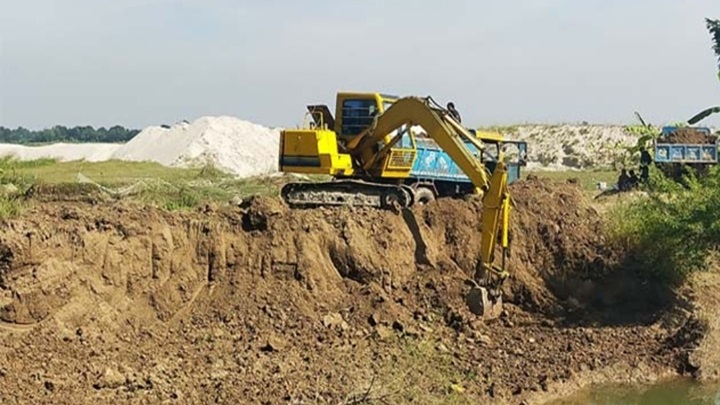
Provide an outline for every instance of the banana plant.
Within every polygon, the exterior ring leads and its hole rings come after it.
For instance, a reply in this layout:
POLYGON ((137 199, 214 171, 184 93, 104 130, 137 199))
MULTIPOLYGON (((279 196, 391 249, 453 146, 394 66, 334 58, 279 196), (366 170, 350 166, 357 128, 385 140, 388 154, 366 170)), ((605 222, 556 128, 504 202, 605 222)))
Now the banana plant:
POLYGON ((715 106, 717 107, 711 107, 704 110, 694 116, 690 119, 688 120, 688 124, 690 125, 694 125, 699 122, 711 115, 716 113, 720 113, 720 106, 715 106))
POLYGON ((660 130, 647 123, 637 111, 635 115, 642 125, 626 126, 625 129, 628 133, 635 135, 638 137, 635 145, 631 146, 625 148, 627 153, 632 157, 644 149, 648 148, 650 143, 656 139, 660 135, 660 130))
POLYGON ((712 40, 713 44, 713 49, 715 53, 717 58, 718 68, 718 79, 720 79, 720 20, 714 19, 706 19, 706 26, 711 35, 712 40))
MULTIPOLYGON (((706 26, 711 36, 712 42, 712 47, 717 57, 718 71, 718 78, 720 81, 720 20, 706 18, 706 26)), ((716 113, 720 113, 720 106, 716 106, 705 109, 688 120, 689 125, 693 125, 701 121, 711 115, 716 113)))

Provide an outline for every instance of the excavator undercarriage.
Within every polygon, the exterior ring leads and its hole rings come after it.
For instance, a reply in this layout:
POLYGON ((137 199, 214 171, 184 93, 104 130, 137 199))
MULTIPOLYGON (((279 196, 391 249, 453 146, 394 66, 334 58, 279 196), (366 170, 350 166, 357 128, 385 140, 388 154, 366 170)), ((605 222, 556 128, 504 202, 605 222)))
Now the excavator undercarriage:
POLYGON ((357 180, 340 180, 331 182, 313 183, 288 183, 281 190, 281 195, 287 204, 294 207, 349 206, 383 208, 403 208, 413 205, 414 199, 414 192, 411 187, 403 185, 396 185, 368 182, 357 180))

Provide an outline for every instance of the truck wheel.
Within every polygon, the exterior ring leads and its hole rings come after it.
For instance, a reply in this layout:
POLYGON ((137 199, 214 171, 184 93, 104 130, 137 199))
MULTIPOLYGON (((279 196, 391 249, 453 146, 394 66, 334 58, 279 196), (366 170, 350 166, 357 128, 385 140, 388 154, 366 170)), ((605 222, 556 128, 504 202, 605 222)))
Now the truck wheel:
POLYGON ((415 200, 417 204, 422 205, 426 205, 436 200, 434 192, 430 189, 425 187, 421 187, 415 190, 415 200))

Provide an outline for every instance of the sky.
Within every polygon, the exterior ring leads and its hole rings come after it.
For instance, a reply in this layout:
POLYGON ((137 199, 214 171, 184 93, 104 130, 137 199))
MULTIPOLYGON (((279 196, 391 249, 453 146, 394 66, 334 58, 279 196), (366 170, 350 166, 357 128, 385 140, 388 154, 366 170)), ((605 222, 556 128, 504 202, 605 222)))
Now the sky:
MULTIPOLYGON (((333 108, 337 91, 383 92, 398 95, 431 96, 442 103, 454 101, 467 126, 578 122, 626 124, 635 122, 635 110, 655 125, 686 120, 707 106, 720 105, 720 82, 704 17, 720 18, 720 1, 714 0, 352 0, 0 0, 0 126, 38 129, 59 125, 125 126, 134 128, 192 120, 205 115, 230 115, 270 126, 295 126, 302 123, 306 104, 326 103, 333 108)), ((720 116, 702 123, 720 126, 720 116)))

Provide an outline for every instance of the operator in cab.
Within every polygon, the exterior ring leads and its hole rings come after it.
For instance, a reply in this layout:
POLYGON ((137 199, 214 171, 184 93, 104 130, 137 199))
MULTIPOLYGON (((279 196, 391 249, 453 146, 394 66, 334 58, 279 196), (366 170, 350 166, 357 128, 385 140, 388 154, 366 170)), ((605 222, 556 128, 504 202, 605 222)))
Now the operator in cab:
POLYGON ((447 105, 447 109, 455 120, 459 123, 461 123, 461 117, 458 111, 457 111, 453 102, 449 102, 447 105))

